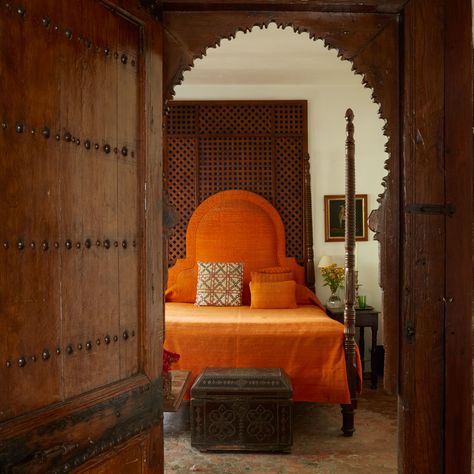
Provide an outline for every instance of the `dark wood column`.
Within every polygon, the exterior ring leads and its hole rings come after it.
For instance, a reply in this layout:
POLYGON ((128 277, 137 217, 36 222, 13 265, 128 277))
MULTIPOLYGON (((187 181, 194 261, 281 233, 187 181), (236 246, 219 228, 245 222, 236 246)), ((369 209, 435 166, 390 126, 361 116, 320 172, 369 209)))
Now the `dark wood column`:
POLYGON ((470 35, 470 4, 466 1, 453 2, 417 0, 408 3, 404 10, 403 139, 403 218, 402 239, 403 259, 400 339, 399 408, 399 471, 409 473, 470 472, 471 432, 471 351, 470 305, 471 259, 470 224, 472 219, 471 196, 471 113, 470 72, 471 68, 470 35))
POLYGON ((453 0, 445 2, 445 93, 445 204, 452 207, 454 213, 445 219, 446 229, 446 254, 445 331, 445 422, 445 473, 471 473, 471 443, 472 429, 471 425, 472 383, 472 321, 470 317, 472 297, 472 254, 471 229, 473 216, 472 197, 472 55, 471 5, 469 0, 453 0))

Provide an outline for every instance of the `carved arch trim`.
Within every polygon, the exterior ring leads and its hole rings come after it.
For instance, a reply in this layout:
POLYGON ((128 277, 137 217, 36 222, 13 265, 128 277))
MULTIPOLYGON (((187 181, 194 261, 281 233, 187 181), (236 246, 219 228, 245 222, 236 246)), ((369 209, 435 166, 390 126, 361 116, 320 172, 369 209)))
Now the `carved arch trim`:
MULTIPOLYGON (((270 23, 274 23, 280 28, 291 27, 297 34, 308 33, 310 40, 322 40, 327 49, 336 49, 340 59, 350 61, 352 72, 362 76, 363 85, 372 90, 372 100, 379 105, 379 115, 386 122, 383 131, 387 139, 386 150, 390 158, 398 153, 399 121, 399 63, 398 52, 399 14, 371 13, 284 12, 274 12, 208 11, 204 12, 186 11, 165 11, 163 15, 164 35, 164 93, 166 101, 172 99, 175 87, 182 83, 185 71, 192 70, 196 59, 202 59, 209 48, 217 48, 223 39, 234 39, 238 31, 246 33, 250 32, 254 27, 267 28, 270 23)), ((371 216, 371 228, 376 234, 376 239, 380 240, 379 236, 382 227, 380 217, 371 216)), ((390 172, 383 179, 382 185, 386 188, 390 179, 391 167, 389 157, 385 167, 390 172)), ((385 192, 379 196, 379 203, 383 203, 385 192)))

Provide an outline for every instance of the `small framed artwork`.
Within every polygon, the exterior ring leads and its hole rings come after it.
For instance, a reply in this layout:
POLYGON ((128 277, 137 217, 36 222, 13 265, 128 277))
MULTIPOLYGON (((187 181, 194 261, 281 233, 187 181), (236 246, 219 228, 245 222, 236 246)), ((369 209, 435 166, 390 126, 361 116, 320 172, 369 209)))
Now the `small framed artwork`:
MULTIPOLYGON (((344 241, 345 231, 345 195, 324 195, 324 202, 325 228, 325 242, 337 242, 344 241)), ((355 199, 356 221, 356 241, 368 241, 367 211, 367 194, 358 194, 355 199)))

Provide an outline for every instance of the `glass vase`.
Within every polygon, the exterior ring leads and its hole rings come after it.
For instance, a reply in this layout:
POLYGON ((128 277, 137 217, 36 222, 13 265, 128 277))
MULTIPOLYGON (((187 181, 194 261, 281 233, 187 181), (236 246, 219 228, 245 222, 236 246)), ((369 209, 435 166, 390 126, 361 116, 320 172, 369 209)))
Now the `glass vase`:
POLYGON ((332 292, 328 300, 327 301, 326 305, 328 309, 338 309, 342 308, 343 305, 341 300, 337 293, 337 289, 336 291, 332 292))

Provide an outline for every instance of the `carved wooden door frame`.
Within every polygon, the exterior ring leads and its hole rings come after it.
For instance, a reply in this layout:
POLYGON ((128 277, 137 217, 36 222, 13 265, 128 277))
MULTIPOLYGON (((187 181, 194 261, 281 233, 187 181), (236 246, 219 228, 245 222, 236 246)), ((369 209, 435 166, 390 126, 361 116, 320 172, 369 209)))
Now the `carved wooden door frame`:
POLYGON ((472 219, 471 106, 471 58, 470 3, 466 1, 425 0, 299 1, 261 0, 250 4, 240 0, 195 2, 188 0, 158 2, 143 0, 162 18, 164 27, 164 80, 165 100, 173 96, 173 88, 182 81, 184 71, 191 68, 195 59, 203 56, 207 48, 217 46, 222 38, 232 38, 237 32, 274 22, 281 26, 292 26, 296 32, 308 31, 311 37, 322 38, 328 47, 336 48, 343 58, 352 61, 355 72, 363 75, 365 84, 372 89, 382 117, 386 119, 387 151, 391 157, 386 164, 388 175, 384 180, 385 191, 380 200, 380 207, 370 220, 381 246, 381 285, 384 291, 385 342, 388 350, 386 387, 399 394, 399 472, 470 472, 471 404, 471 254, 470 229, 463 230, 472 219))

